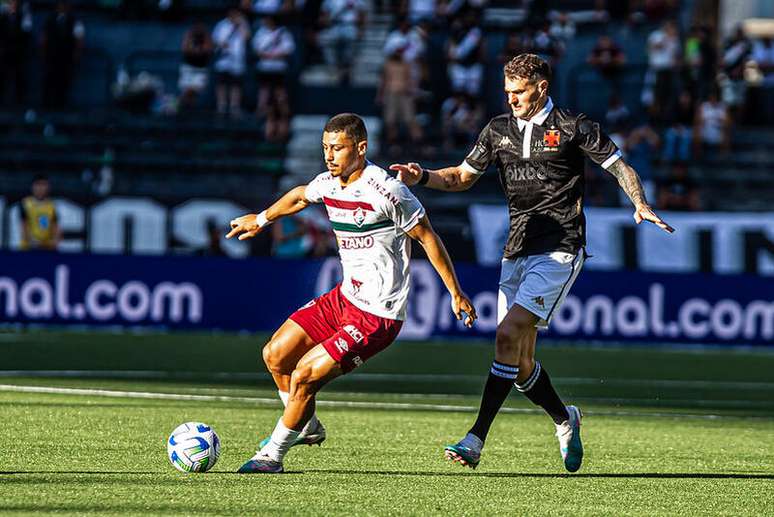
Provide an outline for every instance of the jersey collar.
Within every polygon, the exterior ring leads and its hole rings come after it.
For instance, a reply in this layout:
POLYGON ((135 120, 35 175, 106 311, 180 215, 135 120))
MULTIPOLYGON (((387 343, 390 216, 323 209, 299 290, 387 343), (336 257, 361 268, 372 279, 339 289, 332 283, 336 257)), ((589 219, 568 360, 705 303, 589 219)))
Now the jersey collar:
POLYGON ((545 121, 553 108, 553 103, 551 97, 549 96, 543 108, 535 115, 531 119, 527 120, 517 118, 518 127, 520 131, 523 131, 525 127, 529 124, 533 124, 542 126, 545 121))

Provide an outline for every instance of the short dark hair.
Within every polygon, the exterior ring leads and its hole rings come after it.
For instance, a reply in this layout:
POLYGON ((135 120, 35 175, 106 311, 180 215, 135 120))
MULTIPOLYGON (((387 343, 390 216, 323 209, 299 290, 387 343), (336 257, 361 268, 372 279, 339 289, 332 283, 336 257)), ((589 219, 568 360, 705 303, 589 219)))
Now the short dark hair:
POLYGON ((36 183, 40 181, 44 181, 49 182, 49 178, 44 174, 36 174, 33 178, 32 183, 36 183))
POLYGON ((527 81, 544 80, 550 82, 552 78, 552 71, 550 66, 547 61, 535 54, 524 53, 516 56, 504 65, 504 73, 506 78, 512 79, 519 78, 529 80, 527 81))
POLYGON ((324 128, 324 132, 343 132, 348 136, 353 139, 356 144, 368 140, 367 132, 365 124, 361 117, 353 113, 341 113, 331 118, 326 124, 324 128))

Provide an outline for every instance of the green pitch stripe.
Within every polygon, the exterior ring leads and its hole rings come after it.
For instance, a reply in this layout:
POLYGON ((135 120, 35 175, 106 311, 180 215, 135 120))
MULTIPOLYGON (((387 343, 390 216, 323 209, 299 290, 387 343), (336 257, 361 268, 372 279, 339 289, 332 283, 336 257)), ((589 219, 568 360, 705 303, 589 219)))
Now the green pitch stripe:
POLYGON ((389 220, 385 220, 380 222, 358 226, 354 224, 337 222, 332 221, 331 223, 334 230, 361 233, 392 226, 393 222, 389 220))

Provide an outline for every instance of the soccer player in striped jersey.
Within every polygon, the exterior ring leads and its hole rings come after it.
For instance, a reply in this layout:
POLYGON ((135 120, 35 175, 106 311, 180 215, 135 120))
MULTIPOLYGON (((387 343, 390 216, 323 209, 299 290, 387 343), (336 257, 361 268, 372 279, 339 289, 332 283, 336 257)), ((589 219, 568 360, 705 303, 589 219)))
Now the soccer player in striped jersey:
POLYGON ((343 273, 343 281, 329 292, 313 300, 292 314, 263 349, 263 358, 275 381, 285 409, 270 437, 264 440, 256 454, 239 469, 240 473, 278 473, 283 471, 283 460, 290 447, 300 444, 320 444, 325 438, 325 429, 315 415, 315 394, 331 380, 352 370, 391 344, 396 337, 406 316, 406 308, 410 285, 410 237, 420 242, 451 296, 451 310, 470 327, 476 318, 475 308, 460 287, 450 258, 442 242, 432 228, 421 204, 403 183, 389 176, 386 171, 366 160, 367 136, 364 121, 355 114, 343 113, 330 118, 324 129, 322 144, 327 169, 308 184, 295 187, 262 213, 245 215, 233 220, 228 237, 251 238, 278 218, 296 213, 313 203, 324 203, 337 238, 343 273))

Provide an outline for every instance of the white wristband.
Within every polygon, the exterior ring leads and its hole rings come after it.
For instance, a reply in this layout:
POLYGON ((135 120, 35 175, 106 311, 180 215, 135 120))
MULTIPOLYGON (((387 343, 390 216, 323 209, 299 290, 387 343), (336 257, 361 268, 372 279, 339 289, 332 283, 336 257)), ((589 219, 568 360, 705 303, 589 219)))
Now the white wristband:
POLYGON ((265 210, 256 215, 256 224, 261 228, 262 228, 272 223, 268 221, 265 210))

